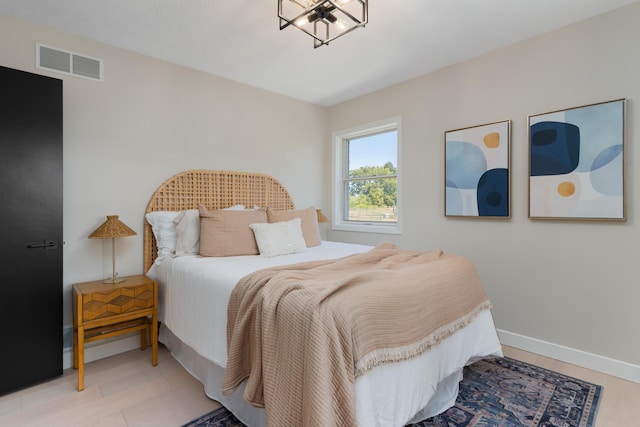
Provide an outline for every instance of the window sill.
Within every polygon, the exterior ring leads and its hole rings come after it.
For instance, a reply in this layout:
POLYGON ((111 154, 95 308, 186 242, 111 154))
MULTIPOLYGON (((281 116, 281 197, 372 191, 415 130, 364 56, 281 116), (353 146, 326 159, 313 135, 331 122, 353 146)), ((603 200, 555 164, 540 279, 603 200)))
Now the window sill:
POLYGON ((390 225, 379 224, 373 223, 362 223, 358 224, 348 223, 341 223, 335 224, 330 229, 337 231, 363 232, 367 233, 390 234, 394 234, 398 235, 401 234, 400 226, 396 224, 390 225))

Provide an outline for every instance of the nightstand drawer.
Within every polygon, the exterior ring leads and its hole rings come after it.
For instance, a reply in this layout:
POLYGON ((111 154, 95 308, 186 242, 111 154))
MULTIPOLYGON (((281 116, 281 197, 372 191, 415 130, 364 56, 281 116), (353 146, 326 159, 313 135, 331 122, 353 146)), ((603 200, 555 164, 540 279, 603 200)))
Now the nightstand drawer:
POLYGON ((152 308, 154 303, 154 291, 153 284, 145 284, 147 285, 116 287, 114 284, 113 289, 93 290, 83 291, 82 296, 82 317, 86 321, 152 308))

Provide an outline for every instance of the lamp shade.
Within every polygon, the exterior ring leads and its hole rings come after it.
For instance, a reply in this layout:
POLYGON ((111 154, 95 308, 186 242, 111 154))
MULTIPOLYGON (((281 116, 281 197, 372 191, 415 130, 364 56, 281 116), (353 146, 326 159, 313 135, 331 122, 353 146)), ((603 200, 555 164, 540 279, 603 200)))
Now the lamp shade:
POLYGON ((103 283, 113 283, 111 284, 120 283, 126 279, 117 277, 115 265, 115 238, 131 236, 135 236, 136 232, 120 221, 118 215, 108 215, 107 220, 92 233, 89 236, 89 238, 112 238, 112 277, 104 280, 103 283))
POLYGON ((330 222, 328 218, 325 216, 321 210, 322 209, 316 209, 318 223, 328 223, 330 222))
POLYGON ((120 220, 118 215, 108 215, 106 221, 101 225, 92 233, 89 236, 89 238, 115 238, 131 236, 135 236, 137 233, 126 225, 120 220))

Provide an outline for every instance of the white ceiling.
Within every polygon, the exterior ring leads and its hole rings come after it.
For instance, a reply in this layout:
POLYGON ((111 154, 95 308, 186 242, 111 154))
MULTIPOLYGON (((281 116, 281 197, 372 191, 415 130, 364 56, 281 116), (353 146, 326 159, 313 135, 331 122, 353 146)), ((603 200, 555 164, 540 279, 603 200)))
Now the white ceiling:
MULTIPOLYGON (((635 0, 370 0, 368 25, 336 40, 329 45, 314 49, 311 37, 292 27, 278 31, 277 0, 0 0, 0 13, 18 18, 220 76, 319 105, 329 106, 479 55, 549 31, 639 1, 635 0)), ((92 52, 78 52, 90 56, 92 52)), ((109 65, 105 63, 105 77, 109 65)))

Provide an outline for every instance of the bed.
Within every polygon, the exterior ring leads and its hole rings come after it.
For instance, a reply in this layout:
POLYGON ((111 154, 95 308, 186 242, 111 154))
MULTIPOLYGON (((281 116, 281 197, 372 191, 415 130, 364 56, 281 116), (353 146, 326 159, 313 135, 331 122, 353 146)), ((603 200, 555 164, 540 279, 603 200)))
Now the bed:
MULTIPOLYGON (((203 215, 201 221, 205 221, 209 212, 224 216, 249 215, 258 207, 267 207, 277 215, 292 213, 303 215, 302 227, 296 219, 279 222, 311 231, 313 239, 318 226, 315 216, 310 221, 309 212, 316 213, 312 208, 297 210, 286 188, 274 178, 263 174, 227 171, 191 170, 175 175, 162 184, 152 196, 145 211, 144 244, 144 269, 159 285, 160 340, 189 372, 203 383, 206 394, 223 405, 247 426, 275 425, 273 415, 278 404, 270 396, 265 407, 264 400, 255 401, 256 385, 240 376, 229 380, 230 371, 235 372, 242 357, 235 353, 228 359, 228 349, 241 352, 247 342, 232 340, 234 326, 243 315, 238 309, 238 288, 258 271, 288 271, 291 266, 328 266, 393 249, 335 242, 321 241, 297 251, 277 256, 249 255, 217 256, 199 256, 199 250, 216 252, 215 242, 200 240, 201 247, 185 247, 184 241, 195 238, 195 232, 182 226, 190 214, 192 222, 203 215), (229 388, 230 381, 239 383, 229 388)), ((464 366, 483 358, 502 356, 501 349, 489 308, 485 301, 484 306, 470 314, 456 328, 409 357, 369 364, 356 375, 344 382, 351 387, 353 420, 347 416, 328 421, 320 416, 293 417, 290 425, 320 425, 401 426, 431 417, 451 407, 455 401, 464 366)), ((281 384, 279 393, 290 391, 292 400, 298 400, 296 377, 281 384)), ((305 355, 286 362, 295 367, 305 366, 305 355)), ((426 256, 439 258, 447 255, 431 250, 426 256)), ((321 383, 311 383, 314 393, 326 385, 321 383)), ((274 347, 285 348, 284 340, 274 347)), ((273 352, 272 341, 264 339, 273 352)), ((283 374, 282 367, 271 376, 283 374)), ((270 370, 269 365, 264 368, 265 377, 270 370)), ((341 413, 330 405, 329 411, 341 413)))

